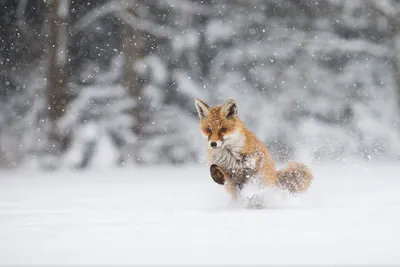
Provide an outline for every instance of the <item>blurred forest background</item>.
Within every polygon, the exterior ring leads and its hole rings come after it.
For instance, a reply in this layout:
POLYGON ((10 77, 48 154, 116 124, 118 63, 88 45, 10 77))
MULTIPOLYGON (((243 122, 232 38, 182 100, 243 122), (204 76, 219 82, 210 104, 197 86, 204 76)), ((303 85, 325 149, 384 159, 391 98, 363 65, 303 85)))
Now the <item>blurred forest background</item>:
POLYGON ((400 158, 399 96, 400 74, 400 1, 396 0, 175 0, 0 0, 0 166, 17 167, 31 165, 47 168, 82 168, 99 165, 201 163, 206 145, 198 129, 198 118, 195 112, 194 98, 198 97, 211 105, 221 104, 231 97, 237 99, 240 116, 248 127, 268 146, 276 160, 280 162, 296 158, 320 160, 344 160, 355 157, 367 160, 400 158))

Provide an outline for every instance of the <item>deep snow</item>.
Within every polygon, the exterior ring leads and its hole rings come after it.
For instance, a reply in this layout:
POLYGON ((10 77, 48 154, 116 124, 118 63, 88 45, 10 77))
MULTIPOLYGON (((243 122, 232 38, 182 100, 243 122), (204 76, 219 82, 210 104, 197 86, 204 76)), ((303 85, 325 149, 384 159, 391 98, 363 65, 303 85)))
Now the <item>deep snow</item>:
POLYGON ((290 197, 271 192, 267 197, 270 207, 264 210, 247 209, 231 202, 222 187, 214 183, 209 177, 207 168, 202 166, 180 168, 162 167, 116 170, 104 170, 81 172, 43 173, 31 171, 20 171, 16 172, 0 171, 0 264, 91 263, 137 264, 141 263, 182 264, 186 263, 269 264, 277 263, 374 264, 400 264, 400 162, 384 163, 313 164, 315 179, 309 191, 300 197, 290 197))

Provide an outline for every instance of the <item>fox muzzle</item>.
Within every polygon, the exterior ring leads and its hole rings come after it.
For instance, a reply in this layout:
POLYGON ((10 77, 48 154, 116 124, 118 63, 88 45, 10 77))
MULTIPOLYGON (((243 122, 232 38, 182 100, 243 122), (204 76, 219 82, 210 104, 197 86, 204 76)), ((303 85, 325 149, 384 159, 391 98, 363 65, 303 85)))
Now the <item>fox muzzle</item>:
POLYGON ((218 141, 210 141, 209 143, 209 147, 213 149, 215 149, 221 147, 222 143, 222 141, 220 140, 216 140, 218 141))

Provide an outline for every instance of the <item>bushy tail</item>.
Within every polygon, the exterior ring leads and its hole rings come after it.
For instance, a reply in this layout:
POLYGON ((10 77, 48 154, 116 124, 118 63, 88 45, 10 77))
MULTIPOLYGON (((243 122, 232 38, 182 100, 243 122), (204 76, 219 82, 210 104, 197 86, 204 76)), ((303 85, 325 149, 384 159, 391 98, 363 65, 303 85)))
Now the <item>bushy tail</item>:
POLYGON ((281 188, 293 194, 298 194, 306 191, 310 185, 313 178, 311 171, 308 167, 302 164, 294 162, 290 162, 286 168, 277 171, 278 181, 281 188))

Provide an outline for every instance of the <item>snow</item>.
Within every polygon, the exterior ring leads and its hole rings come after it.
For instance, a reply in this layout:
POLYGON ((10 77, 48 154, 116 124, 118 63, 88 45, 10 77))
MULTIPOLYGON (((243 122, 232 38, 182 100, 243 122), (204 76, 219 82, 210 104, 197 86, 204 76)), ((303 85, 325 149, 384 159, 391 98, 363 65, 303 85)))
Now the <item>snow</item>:
POLYGON ((0 170, 0 264, 126 264, 152 263, 157 264, 219 264, 396 264, 400 264, 400 227, 399 162, 345 163, 313 164, 315 179, 309 191, 300 197, 283 196, 271 190, 266 197, 270 208, 261 210, 247 209, 231 202, 222 187, 212 181, 205 166, 182 167, 148 167, 114 170, 103 167, 94 171, 47 173, 28 170, 10 171, 0 170))

